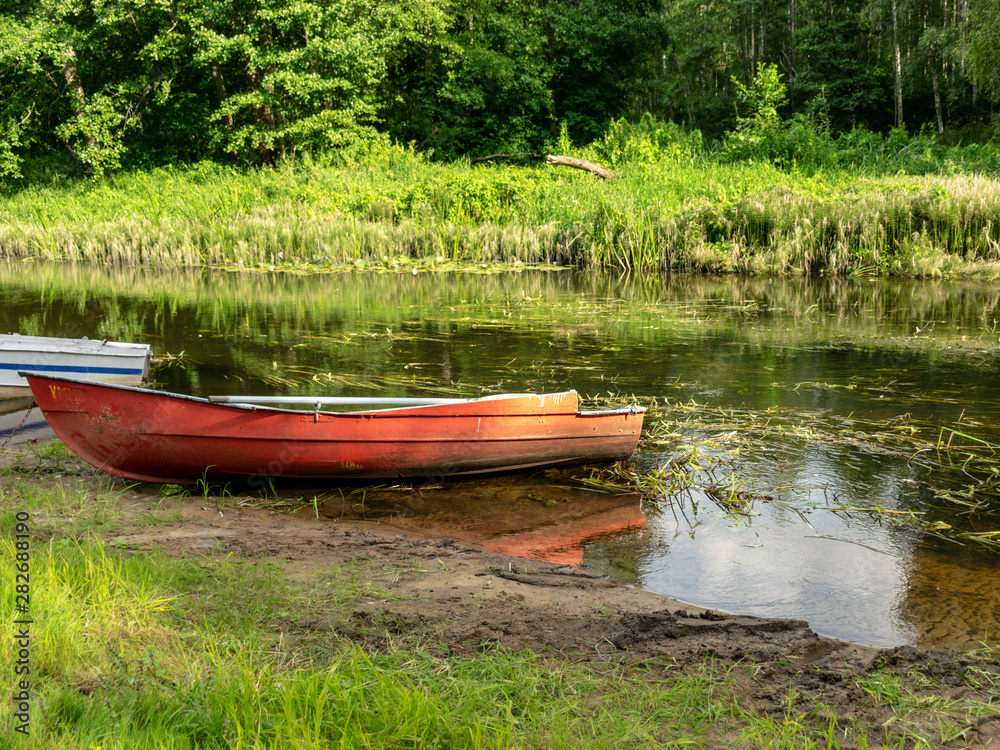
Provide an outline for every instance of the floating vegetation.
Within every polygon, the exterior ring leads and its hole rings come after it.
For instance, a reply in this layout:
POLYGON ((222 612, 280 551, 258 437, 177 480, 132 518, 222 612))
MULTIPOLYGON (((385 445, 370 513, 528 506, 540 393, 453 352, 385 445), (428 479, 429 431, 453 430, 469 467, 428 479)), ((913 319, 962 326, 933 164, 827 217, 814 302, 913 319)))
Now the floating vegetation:
MULTIPOLYGON (((1000 506, 1000 446, 957 429, 913 419, 908 413, 886 421, 778 408, 755 410, 712 407, 692 401, 663 403, 638 399, 648 410, 640 447, 647 456, 670 449, 671 457, 653 468, 640 468, 641 460, 559 475, 578 487, 605 492, 639 491, 647 502, 698 508, 693 493, 711 500, 724 511, 750 518, 756 502, 777 504, 794 513, 807 525, 811 525, 803 511, 781 497, 798 491, 807 494, 816 487, 775 486, 760 490, 749 477, 779 473, 781 463, 793 461, 796 452, 808 453, 820 448, 876 458, 892 457, 919 471, 920 480, 912 480, 914 491, 921 489, 937 502, 926 509, 888 508, 875 503, 830 503, 809 507, 806 512, 825 511, 841 514, 864 514, 872 519, 954 542, 973 542, 1000 550, 1000 530, 960 528, 934 516, 946 513, 966 518, 969 526, 997 516, 1000 506)), ((591 397, 594 403, 610 403, 623 398, 608 395, 591 397)))
MULTIPOLYGON (((652 502, 694 502, 748 519, 766 503, 784 503, 804 517, 824 507, 914 509, 916 514, 867 513, 873 520, 966 541, 995 545, 1000 477, 995 417, 953 416, 970 401, 969 377, 951 378, 960 369, 982 374, 987 385, 1000 358, 1000 289, 979 283, 909 283, 846 279, 799 280, 640 275, 616 277, 571 272, 433 276, 393 267, 386 255, 379 274, 224 273, 0 262, 6 304, 0 314, 4 329, 43 334, 59 331, 153 343, 161 386, 183 393, 268 392, 305 394, 436 395, 471 397, 492 393, 578 389, 587 408, 636 402, 650 409, 631 481, 652 502), (814 473, 802 468, 818 455, 831 460, 814 473), (877 496, 887 486, 899 497, 877 496)), ((984 402, 996 389, 983 385, 984 412, 996 412, 984 402)))
POLYGON ((721 508, 728 512, 749 518, 753 513, 753 503, 757 500, 773 500, 768 496, 758 494, 746 488, 748 483, 739 477, 727 457, 712 455, 697 446, 690 446, 656 469, 642 471, 627 463, 620 462, 607 467, 586 467, 574 470, 552 470, 547 475, 555 481, 569 481, 569 487, 610 494, 639 491, 645 501, 660 503, 673 503, 691 499, 693 490, 698 490, 710 498, 721 508))
POLYGON ((151 366, 154 370, 163 369, 171 367, 184 367, 189 363, 190 359, 183 350, 176 354, 172 354, 168 352, 153 355, 151 359, 151 366))
POLYGON ((955 437, 959 437, 979 444, 989 449, 995 454, 1000 449, 1000 445, 978 438, 948 427, 942 427, 938 438, 937 448, 941 449, 943 442, 944 434, 948 434, 947 448, 950 448, 955 437))
POLYGON ((416 275, 424 273, 452 274, 456 273, 482 275, 531 271, 568 271, 566 266, 547 263, 526 263, 520 260, 480 262, 458 260, 441 256, 414 257, 398 254, 377 259, 360 258, 338 262, 327 259, 284 258, 284 253, 279 252, 271 262, 261 262, 251 265, 240 261, 211 267, 216 270, 244 273, 304 275, 357 273, 362 272, 385 274, 407 274, 416 275))

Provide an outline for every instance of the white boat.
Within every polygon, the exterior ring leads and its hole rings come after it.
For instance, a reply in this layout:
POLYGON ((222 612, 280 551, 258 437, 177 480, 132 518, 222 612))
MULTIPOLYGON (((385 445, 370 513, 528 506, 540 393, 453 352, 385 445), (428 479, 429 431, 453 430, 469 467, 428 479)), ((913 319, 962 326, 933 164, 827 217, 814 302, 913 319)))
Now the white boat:
POLYGON ((75 339, 20 335, 16 334, 0 334, 0 398, 31 398, 31 391, 26 380, 17 371, 36 372, 56 376, 64 376, 124 385, 140 385, 147 379, 151 357, 150 345, 115 342, 85 338, 75 339))

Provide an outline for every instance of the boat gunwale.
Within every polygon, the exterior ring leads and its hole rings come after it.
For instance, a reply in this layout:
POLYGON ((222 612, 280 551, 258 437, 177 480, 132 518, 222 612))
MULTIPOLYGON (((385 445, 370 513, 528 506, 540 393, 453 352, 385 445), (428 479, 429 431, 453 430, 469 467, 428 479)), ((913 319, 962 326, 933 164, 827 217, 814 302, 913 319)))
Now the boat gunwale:
MULTIPOLYGON (((32 377, 121 390, 188 401, 207 406, 218 408, 241 409, 245 411, 259 411, 295 415, 366 416, 382 414, 386 415, 419 416, 416 412, 463 404, 487 403, 507 399, 534 397, 540 398, 562 394, 578 394, 574 389, 548 394, 492 394, 482 397, 463 400, 456 404, 445 405, 439 404, 407 406, 397 406, 384 409, 370 409, 351 411, 332 411, 328 410, 283 408, 235 402, 215 402, 203 397, 158 390, 146 387, 140 387, 46 374, 29 370, 17 371, 20 377, 32 377)), ((594 417, 643 414, 646 407, 630 405, 618 409, 583 411, 578 408, 565 414, 573 414, 579 417, 594 417)), ((457 416, 449 414, 424 414, 427 418, 457 416)), ((498 417, 508 416, 499 413, 498 417)))
POLYGON ((0 334, 0 351, 13 354, 18 353, 31 353, 60 354, 78 356, 124 357, 131 358, 148 357, 151 353, 151 346, 146 344, 110 341, 106 339, 78 339, 7 334, 0 334))

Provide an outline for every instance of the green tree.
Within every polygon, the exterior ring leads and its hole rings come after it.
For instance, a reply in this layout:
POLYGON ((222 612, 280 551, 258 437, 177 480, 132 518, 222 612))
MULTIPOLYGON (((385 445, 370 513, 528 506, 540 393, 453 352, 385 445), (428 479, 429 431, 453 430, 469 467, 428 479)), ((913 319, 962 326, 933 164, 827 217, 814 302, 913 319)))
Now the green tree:
POLYGON ((366 0, 171 0, 0 0, 0 161, 3 175, 16 176, 23 153, 69 149, 90 173, 101 174, 118 168, 129 155, 130 146, 141 143, 146 160, 182 154, 190 160, 221 155, 271 166, 296 151, 334 148, 375 136, 391 58, 431 25, 444 26, 440 0, 413 0, 399 5, 366 0))
POLYGON ((782 125, 778 110, 786 102, 787 92, 776 65, 759 63, 753 82, 748 87, 733 77, 738 99, 749 115, 738 117, 736 130, 728 135, 724 143, 727 154, 734 159, 761 157, 767 159, 772 158, 782 125))
POLYGON ((571 135, 577 142, 590 142, 604 133, 613 118, 629 113, 637 117, 648 109, 641 103, 636 107, 631 103, 645 87, 642 79, 654 73, 661 64, 667 41, 666 30, 661 18, 661 3, 657 0, 590 0, 586 2, 550 2, 545 7, 549 14, 546 28, 548 33, 546 63, 552 70, 553 76, 549 85, 554 105, 546 124, 550 134, 557 135, 556 120, 567 125, 571 135))
POLYGON ((766 159, 784 167, 798 166, 812 168, 831 164, 835 158, 826 102, 822 94, 813 99, 805 113, 795 113, 790 119, 784 119, 778 114, 786 99, 786 89, 776 65, 761 63, 750 87, 734 81, 739 101, 750 115, 738 117, 737 129, 727 135, 724 142, 725 154, 732 159, 766 159))
POLYGON ((848 130, 857 125, 879 126, 891 119, 891 74, 889 68, 876 54, 877 45, 872 45, 873 35, 871 21, 857 1, 831 5, 822 5, 815 10, 809 5, 802 4, 803 17, 795 38, 798 64, 794 84, 799 98, 807 100, 822 93, 827 103, 832 127, 838 131, 848 130))
POLYGON ((1000 57, 997 52, 997 45, 1000 38, 1000 0, 972 0, 969 4, 969 26, 967 44, 967 54, 971 74, 981 87, 983 92, 993 101, 1000 101, 1000 57))
POLYGON ((664 33, 657 0, 530 0, 513 4, 502 0, 460 0, 451 6, 443 36, 414 43, 409 54, 398 61, 387 126, 398 137, 433 147, 446 156, 487 153, 493 151, 535 151, 557 138, 564 123, 578 143, 597 138, 612 119, 628 111, 662 45, 664 33))
POLYGON ((441 23, 441 11, 435 2, 412 2, 398 5, 365 0, 335 0, 329 3, 306 0, 177 0, 174 25, 153 40, 156 58, 178 65, 187 58, 211 84, 215 105, 211 118, 218 145, 236 160, 251 152, 262 165, 269 166, 297 151, 335 148, 374 137, 391 57, 399 46, 419 36, 424 27, 441 23))
POLYGON ((121 4, 99 0, 29 0, 23 3, 5 2, 0 5, 0 110, 2 149, 9 165, 25 147, 68 147, 88 171, 99 174, 117 168, 127 147, 125 142, 129 129, 135 126, 144 101, 156 88, 156 75, 145 70, 139 54, 147 28, 146 6, 142 0, 121 4))

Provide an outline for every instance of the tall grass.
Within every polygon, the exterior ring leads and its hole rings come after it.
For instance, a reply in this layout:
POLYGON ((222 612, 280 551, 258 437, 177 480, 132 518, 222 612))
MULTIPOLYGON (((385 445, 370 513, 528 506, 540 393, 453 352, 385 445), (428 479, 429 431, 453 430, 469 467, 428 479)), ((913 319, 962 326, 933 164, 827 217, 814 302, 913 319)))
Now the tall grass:
POLYGON ((398 146, 344 158, 333 164, 299 163, 273 171, 239 171, 211 164, 118 175, 107 180, 60 187, 35 186, 0 197, 0 256, 25 259, 76 260, 116 264, 353 267, 401 257, 484 263, 540 262, 637 270, 693 270, 737 272, 868 273, 926 276, 966 273, 997 274, 1000 261, 1000 182, 975 171, 964 172, 954 160, 915 150, 906 162, 897 150, 892 158, 858 136, 838 154, 869 166, 831 163, 821 169, 781 169, 767 162, 724 162, 702 152, 683 133, 661 143, 649 135, 612 138, 576 153, 611 160, 620 177, 605 182, 577 170, 546 166, 440 164, 398 146), (938 166, 939 173, 882 175, 869 164, 876 162, 938 166))

